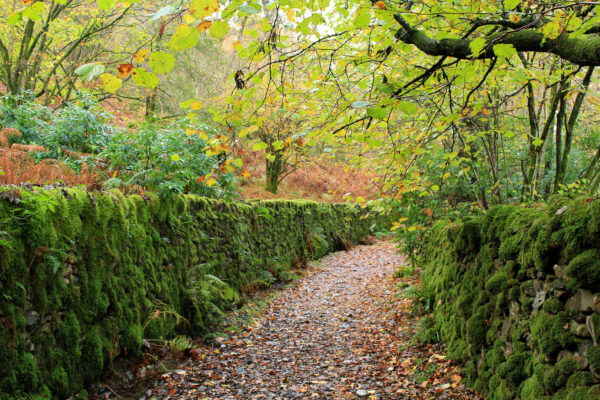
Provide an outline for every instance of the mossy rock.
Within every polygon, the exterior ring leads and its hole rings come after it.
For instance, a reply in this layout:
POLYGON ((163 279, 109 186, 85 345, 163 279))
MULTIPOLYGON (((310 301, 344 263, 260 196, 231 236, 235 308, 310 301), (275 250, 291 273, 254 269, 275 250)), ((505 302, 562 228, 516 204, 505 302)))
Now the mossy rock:
POLYGON ((543 311, 544 311, 551 314, 557 314, 558 312, 563 310, 564 306, 560 300, 555 297, 551 297, 545 301, 542 307, 543 311))
POLYGON ((577 279, 584 284, 596 287, 600 284, 600 260, 597 249, 589 249, 584 251, 571 260, 566 269, 565 272, 568 276, 573 277, 577 279))
POLYGON ((531 354, 527 353, 520 353, 518 354, 514 354, 509 357, 506 362, 502 363, 498 368, 497 372, 499 377, 505 380, 513 387, 517 387, 521 382, 527 378, 529 374, 526 370, 527 363, 530 361, 531 354))
POLYGON ((498 272, 488 279, 485 284, 485 289, 489 291, 494 294, 498 294, 504 291, 508 286, 509 277, 506 273, 502 272, 498 272))
POLYGON ((589 362, 590 368, 594 371, 600 373, 600 346, 592 346, 587 349, 586 353, 586 357, 589 362))

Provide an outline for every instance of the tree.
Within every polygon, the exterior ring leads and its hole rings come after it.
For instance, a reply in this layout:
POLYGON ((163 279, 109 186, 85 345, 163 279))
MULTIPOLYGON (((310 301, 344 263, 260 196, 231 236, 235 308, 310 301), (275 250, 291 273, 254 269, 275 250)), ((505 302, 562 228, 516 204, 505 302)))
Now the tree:
MULTIPOLYGON (((132 6, 111 8, 104 6, 97 7, 84 0, 70 0, 26 2, 3 0, 0 22, 4 27, 0 36, 0 79, 11 93, 18 94, 24 91, 32 91, 37 98, 44 95, 49 99, 57 96, 68 98, 75 87, 77 79, 76 70, 80 65, 93 61, 97 62, 107 54, 107 38, 118 28, 123 26, 125 19, 133 10, 132 6)), ((101 66, 89 71, 91 77, 99 77, 101 66)), ((112 51, 117 50, 113 42, 112 51)))
MULTIPOLYGON (((583 143, 578 122, 582 115, 592 115, 596 111, 585 102, 593 85, 594 66, 600 62, 598 31, 600 14, 595 3, 506 0, 480 3, 468 1, 436 2, 351 1, 330 3, 326 2, 282 1, 271 7, 274 11, 264 17, 262 35, 252 44, 238 52, 247 62, 248 83, 257 74, 266 74, 274 84, 266 90, 281 91, 281 78, 300 70, 307 76, 306 85, 314 90, 312 99, 325 113, 318 123, 322 140, 342 143, 350 137, 365 142, 362 132, 369 132, 370 152, 382 155, 383 175, 387 178, 386 190, 395 196, 408 189, 435 194, 445 182, 461 179, 473 187, 473 197, 486 208, 490 203, 539 198, 558 192, 566 184, 578 179, 573 162, 587 165, 586 176, 594 175, 594 156, 583 143), (577 160, 571 159, 573 146, 577 147, 577 160), (283 19, 286 32, 277 28, 283 19)), ((594 190, 593 177, 585 185, 594 190)))

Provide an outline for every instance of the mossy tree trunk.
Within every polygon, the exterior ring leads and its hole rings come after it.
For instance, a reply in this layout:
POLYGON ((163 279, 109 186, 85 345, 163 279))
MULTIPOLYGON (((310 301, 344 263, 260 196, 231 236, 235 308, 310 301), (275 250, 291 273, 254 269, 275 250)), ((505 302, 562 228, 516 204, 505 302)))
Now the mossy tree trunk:
POLYGON ((272 155, 271 160, 268 158, 266 158, 266 166, 265 189, 268 191, 275 194, 277 192, 279 184, 281 181, 281 176, 286 172, 284 156, 282 151, 275 151, 272 155))

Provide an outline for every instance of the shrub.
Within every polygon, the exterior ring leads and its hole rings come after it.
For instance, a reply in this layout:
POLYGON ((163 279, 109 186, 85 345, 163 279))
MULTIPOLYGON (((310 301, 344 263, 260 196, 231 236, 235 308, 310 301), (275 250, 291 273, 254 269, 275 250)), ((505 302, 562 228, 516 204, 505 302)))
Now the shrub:
POLYGON ((117 187, 127 185, 136 185, 156 192, 163 196, 179 193, 192 193, 208 197, 229 198, 234 194, 233 184, 234 180, 233 174, 227 170, 232 168, 224 153, 217 153, 209 148, 211 141, 219 134, 205 123, 193 123, 185 118, 170 124, 161 125, 159 121, 150 121, 140 124, 135 130, 118 132, 111 136, 111 141, 101 155, 108 163, 109 170, 119 175, 106 181, 107 187, 117 187), (215 182, 211 185, 206 175, 216 170, 220 172, 214 176, 215 182))

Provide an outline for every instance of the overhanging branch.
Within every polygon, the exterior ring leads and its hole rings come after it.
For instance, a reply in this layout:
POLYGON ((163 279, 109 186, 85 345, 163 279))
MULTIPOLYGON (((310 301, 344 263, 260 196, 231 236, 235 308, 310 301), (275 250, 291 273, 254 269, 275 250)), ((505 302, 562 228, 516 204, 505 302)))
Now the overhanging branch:
MULTIPOLYGON (((600 37, 590 34, 573 37, 566 32, 553 39, 545 38, 541 32, 535 29, 524 29, 511 32, 502 32, 488 38, 488 42, 493 45, 502 44, 510 44, 519 52, 534 52, 554 54, 565 60, 581 66, 595 66, 600 65, 600 37)), ((471 39, 451 38, 436 40, 423 31, 411 26, 401 15, 396 14, 395 18, 402 28, 396 34, 396 38, 407 44, 413 45, 425 53, 432 56, 443 56, 461 59, 486 59, 494 57, 493 46, 488 46, 478 55, 473 54, 470 47, 471 39)))

